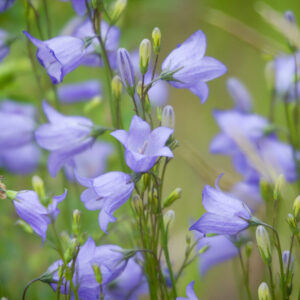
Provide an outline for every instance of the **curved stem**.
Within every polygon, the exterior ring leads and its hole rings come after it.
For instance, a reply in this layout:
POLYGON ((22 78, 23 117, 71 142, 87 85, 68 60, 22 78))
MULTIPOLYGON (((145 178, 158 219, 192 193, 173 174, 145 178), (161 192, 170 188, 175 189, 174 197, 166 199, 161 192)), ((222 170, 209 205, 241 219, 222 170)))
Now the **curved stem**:
POLYGON ((28 282, 23 292, 22 299, 23 300, 25 300, 26 294, 28 289, 31 285, 32 284, 35 282, 39 281, 40 279, 41 278, 37 278, 35 279, 34 279, 28 282))

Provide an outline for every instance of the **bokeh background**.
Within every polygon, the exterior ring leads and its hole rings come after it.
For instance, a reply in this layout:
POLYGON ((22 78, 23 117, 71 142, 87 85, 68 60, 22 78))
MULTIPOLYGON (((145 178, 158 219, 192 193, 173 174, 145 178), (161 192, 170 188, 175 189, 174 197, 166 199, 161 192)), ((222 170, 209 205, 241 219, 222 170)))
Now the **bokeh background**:
MULTIPOLYGON (((212 184, 219 173, 225 172, 223 187, 229 189, 231 184, 238 180, 238 176, 234 173, 228 158, 210 155, 209 144, 218 129, 212 115, 213 109, 224 109, 232 107, 232 102, 226 90, 226 81, 229 76, 239 77, 248 86, 253 97, 255 111, 266 116, 269 108, 270 92, 265 81, 265 64, 271 58, 258 49, 261 45, 255 44, 256 48, 211 23, 219 23, 220 19, 212 14, 212 9, 218 10, 253 28, 259 33, 270 37, 282 45, 283 49, 287 47, 284 38, 259 16, 255 9, 256 1, 224 0, 128 0, 128 8, 119 24, 122 30, 121 46, 134 50, 143 38, 151 38, 151 32, 154 27, 160 27, 162 34, 162 50, 160 61, 175 47, 195 31, 199 29, 203 30, 207 37, 207 55, 215 57, 224 63, 229 69, 226 75, 209 83, 210 95, 207 103, 201 105, 198 98, 186 90, 170 88, 169 103, 174 107, 176 114, 176 137, 181 145, 175 152, 175 158, 170 165, 166 177, 165 193, 171 192, 176 187, 182 187, 184 196, 174 205, 176 217, 172 230, 170 246, 173 263, 178 266, 184 257, 185 241, 190 221, 198 218, 203 212, 201 201, 202 188, 207 184, 212 184)), ((26 282, 42 274, 52 262, 57 259, 55 252, 46 245, 42 248, 40 239, 26 233, 15 225, 17 218, 13 205, 8 200, 0 201, 0 297, 5 295, 9 299, 19 299, 26 282)), ((23 1, 17 0, 13 7, 0 16, 0 27, 17 35, 18 39, 12 46, 11 53, 0 66, 0 99, 11 99, 35 103, 39 107, 42 99, 37 87, 27 56, 26 42, 22 32, 25 28, 25 18, 23 1)), ((238 299, 239 275, 236 262, 232 261, 213 268, 205 278, 200 278, 196 262, 188 268, 180 282, 179 294, 185 296, 185 286, 192 280, 196 280, 195 290, 201 299, 238 299)), ((86 211, 79 199, 79 189, 71 184, 67 203, 62 203, 62 214, 58 219, 59 229, 70 230, 72 209, 77 208, 83 210, 83 228, 96 239, 98 243, 118 242, 119 246, 130 247, 127 230, 116 227, 109 236, 103 236, 98 226, 97 212, 86 211)), ((65 24, 74 14, 70 5, 56 0, 49 1, 53 34, 58 33, 65 24)), ((101 70, 81 67, 65 77, 64 82, 72 82, 85 79, 96 78, 104 82, 101 70)), ((11 175, 2 170, 0 174, 4 176, 7 187, 14 190, 29 189, 31 177, 11 175)), ((291 9, 299 19, 300 2, 295 0, 272 0, 264 1, 280 12, 291 9)), ((45 165, 46 157, 43 168, 36 173, 45 178, 48 189, 56 193, 61 193, 64 185, 62 174, 53 179, 47 173, 45 165)), ((36 282, 29 291, 28 299, 53 299, 53 294, 48 286, 36 282)), ((255 291, 262 276, 262 268, 260 260, 255 253, 251 266, 251 284, 255 291)), ((108 117, 108 108, 104 104, 88 116, 98 124, 105 123, 108 117)), ((84 103, 62 107, 65 114, 81 114, 84 103)), ((127 217, 128 207, 117 213, 120 220, 127 217)), ((111 169, 117 168, 116 157, 112 157, 109 165, 111 169)), ((126 108, 126 100, 123 106, 129 122, 132 112, 126 108)), ((46 85, 48 80, 46 75, 44 79, 46 85)), ((104 139, 111 139, 106 135, 104 139)))

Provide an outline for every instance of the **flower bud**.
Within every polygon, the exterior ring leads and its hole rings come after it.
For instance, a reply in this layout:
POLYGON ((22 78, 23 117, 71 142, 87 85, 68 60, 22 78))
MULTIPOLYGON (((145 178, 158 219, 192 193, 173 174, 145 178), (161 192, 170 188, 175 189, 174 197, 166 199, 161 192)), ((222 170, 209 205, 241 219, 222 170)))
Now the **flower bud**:
POLYGON ((72 238, 71 243, 67 249, 64 254, 64 258, 67 263, 69 263, 73 258, 74 257, 77 246, 77 240, 72 238))
POLYGON ((298 228, 295 218, 292 214, 289 213, 287 217, 287 222, 289 225, 291 230, 295 233, 297 233, 298 228))
POLYGON ((127 90, 128 93, 132 96, 134 95, 135 79, 135 75, 133 66, 131 60, 130 55, 126 49, 124 48, 119 48, 117 52, 117 60, 119 73, 124 86, 127 90))
POLYGON ((293 215, 294 215, 297 222, 300 220, 300 196, 297 196, 295 200, 294 199, 293 208, 293 215))
POLYGON ((273 89, 275 82, 275 70, 274 61, 270 61, 266 64, 265 69, 265 77, 267 85, 267 86, 270 90, 273 89))
POLYGON ((136 91, 140 99, 142 99, 142 81, 138 81, 137 85, 136 86, 136 91))
POLYGON ((126 7, 127 3, 127 0, 118 0, 114 3, 111 14, 111 19, 114 21, 112 22, 116 22, 124 11, 126 7))
POLYGON ((102 280, 103 280, 101 271, 98 265, 97 264, 93 264, 92 266, 94 273, 96 281, 101 285, 102 284, 102 280))
POLYGON ((143 211, 143 202, 139 195, 135 194, 132 198, 132 205, 135 210, 138 214, 141 214, 143 211))
POLYGON ((170 227, 173 223, 175 219, 175 212, 172 210, 168 210, 163 217, 163 219, 165 226, 169 226, 170 227))
POLYGON ((266 229, 261 225, 259 225, 256 230, 256 239, 258 248, 260 253, 263 260, 266 264, 270 264, 272 260, 271 251, 271 245, 269 235, 266 229))
POLYGON ((178 198, 179 200, 182 194, 182 189, 180 188, 176 188, 175 190, 170 193, 168 197, 164 200, 164 208, 171 206, 178 198))
POLYGON ((81 211, 80 211, 77 209, 73 211, 73 216, 72 231, 74 235, 74 236, 78 236, 80 232, 80 221, 81 211))
POLYGON ((276 180, 274 189, 273 194, 273 196, 274 200, 278 200, 279 197, 283 186, 285 181, 284 175, 281 174, 276 180))
POLYGON ((288 10, 289 11, 285 11, 284 16, 286 20, 293 24, 296 24, 296 21, 295 16, 293 12, 288 10))
POLYGON ((64 268, 62 264, 58 266, 58 277, 61 278, 62 278, 63 274, 63 272, 64 268))
POLYGON ((4 200, 5 198, 6 200, 6 187, 4 183, 0 180, 0 199, 4 200))
POLYGON ((269 288, 267 284, 268 283, 262 282, 259 287, 258 290, 258 296, 259 300, 271 300, 271 296, 269 288))
POLYGON ((149 63, 151 56, 151 43, 149 39, 145 39, 140 43, 139 50, 139 58, 140 70, 142 74, 144 74, 146 73, 148 69, 149 63))
POLYGON ((246 244, 245 249, 246 256, 249 258, 251 256, 253 248, 253 244, 252 241, 248 241, 246 244))
POLYGON ((162 126, 174 129, 175 127, 175 113, 173 107, 171 105, 167 105, 163 108, 162 112, 161 123, 162 126))
POLYGON ((206 252, 209 248, 209 245, 206 245, 202 247, 198 252, 198 254, 202 254, 206 252))
POLYGON ((1 297, 1 300, 7 300, 9 299, 5 297, 1 297))
POLYGON ((289 268, 289 272, 292 273, 293 273, 294 265, 294 258, 292 254, 290 258, 290 251, 286 250, 285 250, 282 255, 283 264, 285 276, 287 274, 288 266, 289 268))
POLYGON ((84 110, 84 114, 86 114, 90 113, 90 112, 95 110, 99 105, 100 107, 101 101, 102 103, 102 98, 99 96, 95 96, 93 99, 85 104, 83 110, 84 110))
POLYGON ((46 205, 50 203, 44 203, 49 201, 45 201, 46 197, 44 185, 44 181, 38 176, 36 175, 32 177, 32 185, 34 190, 37 194, 41 203, 46 205))
POLYGON ((186 244, 189 245, 191 244, 191 238, 190 234, 187 234, 186 237, 186 244))
POLYGON ((27 223, 21 219, 17 220, 15 224, 18 226, 19 226, 27 233, 32 234, 33 232, 33 230, 31 226, 27 223))
POLYGON ((72 280, 72 271, 70 267, 66 267, 64 276, 66 281, 68 281, 72 280))
POLYGON ((150 183, 150 174, 146 173, 144 174, 143 174, 141 179, 142 185, 142 192, 143 194, 148 187, 150 183))
POLYGON ((264 180, 260 180, 260 192, 262 199, 266 202, 270 202, 273 198, 273 189, 269 182, 268 182, 264 180))
POLYGON ((119 99, 121 97, 122 91, 122 82, 120 76, 116 75, 115 75, 112 80, 112 83, 111 84, 113 96, 117 99, 119 99))
POLYGON ((159 54, 160 50, 161 40, 161 32, 159 28, 157 27, 155 27, 152 32, 153 46, 154 52, 156 55, 159 54))

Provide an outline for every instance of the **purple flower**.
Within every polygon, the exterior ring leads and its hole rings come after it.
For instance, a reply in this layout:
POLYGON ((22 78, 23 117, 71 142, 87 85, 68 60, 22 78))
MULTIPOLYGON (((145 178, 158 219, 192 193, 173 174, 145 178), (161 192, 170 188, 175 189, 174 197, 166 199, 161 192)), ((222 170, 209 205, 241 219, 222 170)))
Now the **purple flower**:
POLYGON ((229 193, 229 195, 230 195, 241 200, 246 203, 246 205, 250 208, 252 212, 255 212, 262 203, 262 200, 260 192, 260 186, 258 181, 253 181, 255 182, 248 181, 250 182, 239 182, 232 187, 229 193))
POLYGON ((114 222, 117 220, 113 215, 115 211, 127 201, 130 197, 133 191, 134 187, 134 183, 130 175, 120 172, 110 172, 93 179, 84 178, 77 176, 78 181, 84 186, 88 187, 81 195, 81 200, 85 205, 88 210, 97 210, 101 209, 99 216, 99 225, 101 229, 105 232, 107 232, 107 227, 110 222, 114 222))
POLYGON ((1 0, 0 3, 0 13, 2 13, 11 7, 15 1, 16 0, 1 0))
POLYGON ((251 96, 246 88, 241 81, 236 78, 231 77, 227 81, 227 88, 230 95, 234 101, 235 105, 235 109, 241 112, 248 113, 252 112, 252 101, 251 96))
MULTIPOLYGON (((76 288, 78 288, 78 295, 80 299, 89 300, 100 299, 100 287, 95 278, 92 266, 95 264, 100 268, 103 279, 102 282, 102 286, 104 287, 115 279, 123 272, 127 265, 127 260, 124 259, 124 256, 120 247, 115 245, 108 245, 96 246, 94 241, 90 236, 85 244, 80 248, 75 265, 75 271, 73 277, 73 283, 76 288)), ((63 264, 61 260, 55 262, 48 268, 48 272, 53 274, 52 280, 57 281, 58 279, 58 271, 57 273, 58 266, 63 264)), ((65 280, 63 277, 63 283, 61 287, 61 293, 64 294, 68 293, 69 282, 66 283, 67 291, 65 289, 65 280)), ((51 286, 55 291, 57 286, 54 282, 51 286)), ((73 264, 71 260, 70 265, 73 264)))
POLYGON ((81 64, 84 57, 85 53, 84 41, 78 38, 67 36, 61 36, 50 39, 51 40, 41 41, 35 38, 25 31, 23 31, 27 37, 37 48, 37 57, 40 63, 46 70, 51 79, 52 83, 55 84, 62 82, 65 75, 69 73, 75 69, 81 64))
POLYGON ((206 48, 206 37, 202 31, 198 30, 185 41, 170 53, 164 61, 162 65, 162 73, 176 72, 172 75, 174 79, 168 80, 171 85, 176 88, 186 88, 200 98, 202 103, 204 103, 208 97, 209 91, 206 82, 222 75, 227 71, 226 67, 219 61, 211 57, 204 56, 206 48))
POLYGON ((44 112, 49 122, 49 123, 41 125, 35 132, 36 141, 41 147, 51 152, 48 158, 48 170, 52 177, 55 177, 58 171, 71 159, 76 155, 88 149, 94 141, 92 134, 93 125, 92 121, 86 118, 77 116, 75 117, 64 116, 55 110, 44 101, 43 106, 44 112))
POLYGON ((215 111, 214 116, 222 132, 215 137, 211 144, 210 149, 212 153, 228 155, 232 157, 234 166, 239 173, 243 174, 245 181, 258 182, 261 177, 272 182, 282 173, 288 181, 294 181, 297 177, 294 159, 293 158, 292 148, 288 145, 279 141, 275 134, 266 135, 266 130, 269 125, 268 121, 263 117, 253 114, 246 114, 234 110, 232 111, 215 111))
POLYGON ((221 191, 218 186, 215 188, 206 185, 203 191, 202 198, 203 205, 207 212, 202 215, 199 220, 190 227, 190 230, 195 230, 205 234, 213 233, 217 234, 226 235, 232 235, 236 234, 245 229, 249 226, 249 222, 251 217, 250 209, 242 201, 227 194, 221 191))
POLYGON ((166 127, 159 127, 155 129, 151 132, 151 129, 148 123, 144 121, 138 116, 134 116, 131 122, 130 127, 128 133, 124 130, 117 130, 111 133, 112 137, 113 136, 121 142, 125 148, 125 159, 128 166, 135 172, 146 172, 152 168, 156 162, 157 158, 160 156, 173 157, 173 154, 169 148, 165 145, 170 136, 174 130, 166 127))
POLYGON ((123 300, 134 300, 139 299, 139 296, 148 293, 148 286, 147 281, 142 268, 135 260, 134 258, 129 259, 126 267, 120 276, 118 277, 108 285, 105 294, 105 298, 109 300, 116 300, 114 299, 123 300))
POLYGON ((37 235, 41 237, 43 243, 45 242, 48 225, 56 219, 60 211, 57 206, 60 202, 64 200, 67 194, 67 189, 63 194, 59 196, 55 196, 50 200, 48 205, 44 206, 40 201, 36 192, 28 190, 29 191, 21 191, 17 193, 16 198, 13 202, 17 213, 19 217, 29 224, 37 235))
POLYGON ((83 177, 92 178, 100 175, 104 173, 106 169, 107 162, 108 156, 112 153, 113 149, 112 144, 105 142, 96 142, 90 148, 83 152, 77 155, 70 161, 65 165, 65 172, 68 179, 72 181, 75 180, 75 176, 74 172, 83 177))
POLYGON ((202 276, 204 276, 214 266, 236 257, 238 254, 238 249, 234 243, 229 236, 220 235, 209 237, 205 237, 202 233, 196 232, 196 238, 199 239, 196 250, 199 251, 205 247, 209 248, 201 254, 199 254, 199 260, 200 272, 202 276))
POLYGON ((34 142, 34 132, 36 125, 35 116, 36 112, 34 106, 14 102, 10 100, 3 100, 0 105, 0 167, 4 167, 11 172, 21 174, 32 173, 38 165, 41 155, 40 151, 34 142))
POLYGON ((300 52, 296 52, 296 54, 294 55, 281 55, 275 58, 274 66, 275 68, 275 87, 276 91, 279 95, 280 96, 285 97, 289 90, 293 89, 294 84, 294 80, 297 72, 298 77, 300 75, 300 71, 298 67, 296 69, 296 64, 298 65, 300 62, 300 52), (296 62, 297 59, 297 64, 296 62))
POLYGON ((177 297, 176 300, 198 300, 198 298, 196 294, 195 295, 194 287, 195 281, 191 281, 193 282, 189 283, 186 289, 186 293, 187 297, 186 298, 184 297, 177 297))
POLYGON ((70 103, 86 101, 90 100, 97 96, 100 96, 101 92, 101 85, 99 81, 95 80, 89 80, 91 81, 87 81, 74 84, 65 84, 58 87, 57 92, 58 97, 61 102, 66 103, 70 103))
POLYGON ((131 61, 130 55, 126 49, 124 48, 119 48, 117 52, 117 58, 119 74, 123 83, 123 84, 127 90, 131 90, 134 88, 135 84, 135 74, 132 62, 131 61))
MULTIPOLYGON (((78 21, 77 22, 75 18, 74 24, 70 24, 71 29, 68 30, 72 36, 79 38, 83 40, 87 41, 87 46, 85 52, 85 56, 82 64, 90 66, 104 66, 103 60, 98 52, 100 45, 95 33, 90 19, 78 21)), ((104 42, 105 47, 108 57, 109 62, 112 68, 116 69, 117 66, 116 61, 116 53, 119 45, 120 35, 120 31, 118 27, 114 26, 110 27, 105 21, 101 21, 100 27, 101 33, 101 37, 104 42)))
MULTIPOLYGON (((8 33, 5 31, 1 29, 0 30, 0 62, 8 55, 10 50, 8 37, 8 33)), ((1 7, 0 10, 1 12, 1 7)))

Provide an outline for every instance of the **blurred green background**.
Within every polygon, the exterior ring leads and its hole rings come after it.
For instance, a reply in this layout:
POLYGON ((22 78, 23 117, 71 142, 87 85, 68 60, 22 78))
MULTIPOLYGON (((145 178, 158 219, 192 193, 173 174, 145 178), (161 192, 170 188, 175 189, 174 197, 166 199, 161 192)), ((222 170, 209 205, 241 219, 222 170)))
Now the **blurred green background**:
MULTIPOLYGON (((226 90, 226 79, 230 76, 239 77, 250 89, 254 102, 254 111, 267 116, 270 96, 265 79, 265 65, 268 57, 247 43, 208 22, 212 9, 216 9, 237 19, 255 30, 276 40, 286 47, 284 38, 274 30, 255 11, 255 1, 225 0, 128 0, 128 6, 124 16, 119 24, 122 30, 121 45, 131 50, 136 49, 143 38, 151 38, 151 32, 154 27, 160 27, 162 34, 162 51, 160 61, 175 47, 195 31, 199 29, 203 30, 207 37, 207 55, 217 58, 228 67, 228 74, 209 83, 210 95, 207 103, 201 105, 198 98, 188 91, 171 88, 169 103, 174 106, 176 114, 176 137, 181 145, 175 153, 175 158, 170 165, 166 177, 165 193, 171 192, 176 187, 183 187, 183 196, 175 205, 176 218, 172 231, 170 245, 172 260, 175 266, 179 265, 183 259, 185 247, 185 237, 188 232, 189 222, 202 214, 201 193, 205 184, 213 184, 218 173, 225 172, 224 181, 227 188, 238 179, 231 166, 229 159, 218 156, 212 156, 209 152, 210 141, 218 131, 212 115, 212 109, 223 109, 232 107, 232 102, 226 90)), ((55 252, 46 245, 42 249, 40 239, 24 233, 15 223, 17 218, 13 205, 8 201, 0 201, 0 296, 5 296, 9 299, 19 299, 26 282, 42 274, 52 262, 57 259, 55 252)), ((32 102, 39 105, 42 101, 30 68, 26 62, 27 50, 22 32, 25 28, 23 1, 17 0, 13 7, 0 16, 0 27, 20 37, 12 46, 11 53, 0 67, 0 97, 32 102)), ((199 277, 196 262, 188 268, 180 282, 180 295, 184 297, 186 285, 192 280, 196 281, 195 289, 201 299, 238 299, 238 291, 234 263, 228 262, 212 269, 204 279, 199 277)), ((79 191, 73 185, 69 189, 68 203, 61 204, 63 214, 58 217, 59 229, 71 228, 71 209, 76 208, 83 210, 84 229, 95 237, 99 236, 97 243, 118 242, 120 246, 129 247, 125 230, 116 228, 109 236, 102 237, 97 220, 97 212, 86 211, 79 199, 79 191)), ((74 14, 70 4, 54 0, 49 1, 53 32, 57 33, 74 14)), ((64 83, 83 79, 98 78, 104 82, 101 70, 80 67, 66 77, 64 83)), ((1 171, 8 188, 17 190, 30 188, 30 176, 13 176, 1 171)), ((272 0, 264 1, 280 12, 290 9, 300 18, 300 2, 295 0, 272 0)), ((38 283, 31 287, 27 299, 53 299, 54 295, 46 285, 38 283)), ((255 291, 262 277, 262 263, 254 253, 251 275, 251 283, 255 291)), ((37 172, 45 179, 48 189, 58 193, 62 191, 63 185, 61 173, 55 180, 45 174, 46 170, 37 172)), ((103 110, 89 115, 97 124, 105 122, 108 111, 103 104, 103 110)), ((82 110, 82 103, 63 107, 64 114, 80 114, 82 110)), ((120 219, 127 214, 124 210, 116 214, 120 219)), ((116 164, 112 158, 111 167, 115 168, 116 164)))

